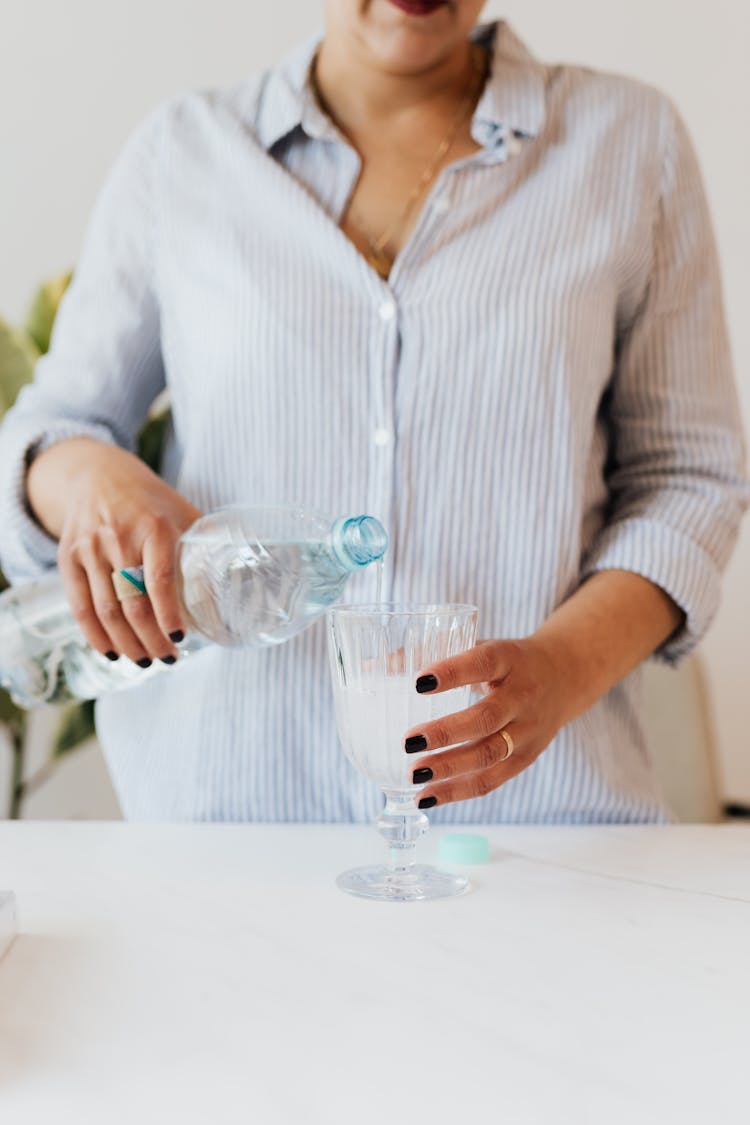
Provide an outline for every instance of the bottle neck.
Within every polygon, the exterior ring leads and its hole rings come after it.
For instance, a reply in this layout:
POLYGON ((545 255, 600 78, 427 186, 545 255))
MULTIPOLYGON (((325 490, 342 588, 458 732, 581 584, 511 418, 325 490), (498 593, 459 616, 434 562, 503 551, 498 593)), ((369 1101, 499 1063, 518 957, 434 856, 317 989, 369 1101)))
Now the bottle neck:
POLYGON ((388 537, 381 523, 373 517, 365 516, 338 519, 333 525, 330 536, 330 548, 335 558, 345 571, 353 572, 383 557, 388 546, 388 537))

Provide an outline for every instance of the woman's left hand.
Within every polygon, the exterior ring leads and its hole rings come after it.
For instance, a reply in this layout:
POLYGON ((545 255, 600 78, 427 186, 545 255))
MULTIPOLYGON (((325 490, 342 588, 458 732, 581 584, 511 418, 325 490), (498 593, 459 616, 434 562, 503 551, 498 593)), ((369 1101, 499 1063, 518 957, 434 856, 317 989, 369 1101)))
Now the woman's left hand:
POLYGON ((486 795, 529 766, 544 750, 568 718, 568 686, 563 663, 558 654, 533 636, 520 640, 487 640, 466 652, 424 668, 417 681, 420 693, 446 692, 465 685, 482 685, 485 697, 467 709, 418 726, 407 732, 405 747, 407 754, 453 747, 441 753, 431 753, 414 761, 415 784, 429 783, 420 796, 420 807, 429 807, 486 795))

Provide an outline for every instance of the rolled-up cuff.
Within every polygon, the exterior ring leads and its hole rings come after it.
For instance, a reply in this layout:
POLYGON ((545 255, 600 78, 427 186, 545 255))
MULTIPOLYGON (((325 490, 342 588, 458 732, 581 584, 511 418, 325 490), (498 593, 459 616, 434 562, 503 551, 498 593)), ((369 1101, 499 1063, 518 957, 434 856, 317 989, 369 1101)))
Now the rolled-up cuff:
POLYGON ((582 580, 601 570, 622 569, 639 574, 664 590, 686 614, 685 624, 654 652, 654 657, 674 666, 678 665, 692 650, 707 630, 718 609, 720 593, 720 572, 714 560, 692 539, 674 528, 656 521, 640 518, 629 518, 611 524, 604 529, 583 561, 582 580))
MULTIPOLYGON (((7 579, 12 582, 29 578, 56 565, 58 544, 38 523, 30 510, 26 488, 27 471, 34 457, 43 450, 66 439, 88 437, 111 445, 117 444, 109 428, 101 424, 74 422, 62 422, 26 434, 18 441, 4 481, 2 507, 5 525, 0 559, 7 579)), ((65 481, 61 481, 61 488, 65 488, 65 481)))

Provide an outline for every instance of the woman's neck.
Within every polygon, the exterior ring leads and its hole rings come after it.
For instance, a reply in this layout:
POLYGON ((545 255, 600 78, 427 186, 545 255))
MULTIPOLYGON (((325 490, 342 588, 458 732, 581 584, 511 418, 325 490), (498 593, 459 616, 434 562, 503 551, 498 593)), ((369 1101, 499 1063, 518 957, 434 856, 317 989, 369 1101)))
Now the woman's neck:
POLYGON ((334 39, 326 37, 317 53, 314 75, 317 90, 325 108, 343 132, 353 138, 375 128, 408 129, 418 123, 423 127, 440 123, 452 115, 466 94, 475 73, 475 52, 480 49, 467 41, 448 57, 427 70, 416 74, 395 73, 387 71, 370 58, 363 58, 348 44, 342 46, 334 39))

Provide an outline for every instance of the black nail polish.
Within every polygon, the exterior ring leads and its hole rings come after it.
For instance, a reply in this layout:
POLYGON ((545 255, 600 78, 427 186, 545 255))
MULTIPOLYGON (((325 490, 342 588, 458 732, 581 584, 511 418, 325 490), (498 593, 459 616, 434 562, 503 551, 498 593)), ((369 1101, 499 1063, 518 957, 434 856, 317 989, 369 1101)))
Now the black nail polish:
POLYGON ((177 644, 181 643, 184 639, 185 633, 181 630, 177 630, 169 633, 169 638, 173 643, 177 644))
POLYGON ((119 655, 115 652, 111 650, 109 650, 104 654, 109 661, 116 661, 119 659, 119 655))
POLYGON ((145 657, 140 659, 136 662, 139 667, 145 669, 151 666, 152 661, 149 657, 145 657))
POLYGON ((427 797, 423 798, 418 802, 418 807, 421 811, 421 809, 426 809, 434 807, 438 803, 436 797, 432 796, 427 797))
POLYGON ((405 741, 405 751, 408 753, 414 753, 424 751, 427 747, 427 739, 422 735, 410 736, 405 741))
POLYGON ((173 665, 176 661, 176 657, 170 654, 162 658, 160 658, 163 663, 169 665, 173 665))
POLYGON ((416 691, 419 693, 431 692, 437 688, 438 684, 437 678, 433 675, 429 674, 429 675, 420 676, 416 682, 416 691))
POLYGON ((412 777, 413 784, 421 784, 430 781, 433 777, 433 771, 427 767, 416 769, 413 773, 413 779, 412 777))

